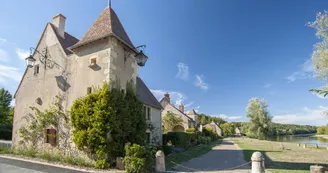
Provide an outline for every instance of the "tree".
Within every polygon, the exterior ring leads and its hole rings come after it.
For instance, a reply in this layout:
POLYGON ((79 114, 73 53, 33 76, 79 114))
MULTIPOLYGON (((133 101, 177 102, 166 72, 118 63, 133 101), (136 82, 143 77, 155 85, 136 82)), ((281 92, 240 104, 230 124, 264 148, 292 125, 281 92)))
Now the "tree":
POLYGON ((229 123, 224 123, 226 124, 221 124, 220 127, 222 130, 223 136, 232 136, 234 133, 234 129, 233 125, 229 123))
POLYGON ((226 122, 223 118, 219 117, 208 116, 204 114, 200 114, 199 113, 198 118, 201 124, 208 124, 212 122, 213 121, 217 124, 223 124, 227 122, 227 120, 226 122))
POLYGON ((6 123, 12 119, 10 116, 12 116, 11 111, 11 109, 10 104, 12 100, 12 96, 9 91, 4 89, 5 88, 1 88, 0 91, 0 122, 1 124, 6 123))
POLYGON ((164 133, 166 133, 172 131, 174 127, 180 125, 182 126, 182 122, 183 122, 182 118, 173 114, 172 112, 168 111, 164 117, 162 118, 164 127, 163 129, 164 133))
POLYGON ((261 100, 257 98, 253 98, 249 100, 249 103, 247 107, 246 115, 249 120, 247 135, 248 136, 260 139, 264 139, 270 135, 270 129, 271 121, 272 117, 269 114, 268 110, 268 106, 263 98, 262 100, 261 100))
POLYGON ((108 83, 104 83, 103 87, 84 97, 78 99, 74 102, 70 112, 71 122, 73 129, 73 141, 76 145, 78 149, 84 151, 96 160, 96 167, 101 168, 107 168, 109 165, 103 163, 111 163, 115 162, 115 157, 124 157, 124 145, 129 142, 143 146, 146 142, 146 132, 147 128, 146 117, 143 111, 143 105, 137 98, 134 84, 131 82, 127 84, 125 91, 121 90, 119 86, 112 85, 111 88, 108 83))
POLYGON ((314 50, 312 54, 312 61, 314 69, 314 77, 325 82, 327 84, 320 89, 310 89, 310 92, 311 91, 324 96, 325 98, 328 94, 328 85, 327 87, 328 78, 328 31, 327 33, 328 27, 328 12, 324 10, 323 14, 322 12, 317 13, 316 19, 314 22, 310 22, 309 21, 308 26, 315 29, 316 31, 316 36, 322 40, 314 45, 314 50))
POLYGON ((325 134, 325 128, 324 127, 320 127, 318 128, 317 129, 317 133, 320 134, 325 134))

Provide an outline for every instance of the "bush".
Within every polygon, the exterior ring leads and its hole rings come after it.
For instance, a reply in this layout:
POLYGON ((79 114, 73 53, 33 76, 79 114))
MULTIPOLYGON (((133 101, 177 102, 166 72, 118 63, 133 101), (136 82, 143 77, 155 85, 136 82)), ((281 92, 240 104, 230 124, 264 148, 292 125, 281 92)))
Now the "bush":
POLYGON ((177 147, 189 148, 193 138, 194 140, 195 138, 195 134, 193 133, 177 132, 170 132, 166 134, 165 139, 166 141, 164 142, 168 142, 171 141, 172 145, 176 146, 177 147))
POLYGON ((9 140, 13 139, 12 138, 12 133, 11 129, 0 129, 0 139, 9 140))
POLYGON ((200 136, 200 139, 199 140, 201 144, 207 144, 211 142, 211 140, 212 142, 211 137, 205 136, 200 136))
POLYGON ((108 162, 106 162, 108 161, 104 159, 102 160, 97 160, 94 167, 100 169, 105 169, 109 167, 110 166, 108 162))
POLYGON ((185 131, 188 133, 194 133, 195 132, 195 128, 190 128, 185 131))
POLYGON ((136 144, 130 145, 132 144, 128 143, 125 145, 125 149, 126 155, 123 161, 125 166, 125 169, 127 173, 147 173, 151 172, 152 168, 153 158, 155 156, 152 156, 151 150, 147 150, 147 148, 143 146, 136 144))

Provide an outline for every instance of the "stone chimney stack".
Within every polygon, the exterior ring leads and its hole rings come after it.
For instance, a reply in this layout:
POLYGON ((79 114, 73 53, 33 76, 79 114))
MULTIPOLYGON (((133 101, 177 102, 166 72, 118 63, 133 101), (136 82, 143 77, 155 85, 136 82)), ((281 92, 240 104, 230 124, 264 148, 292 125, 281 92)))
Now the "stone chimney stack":
POLYGON ((179 106, 179 110, 184 113, 184 105, 181 103, 179 106))
POLYGON ((170 96, 167 92, 165 95, 164 93, 164 97, 166 101, 170 104, 170 96))
POLYGON ((63 38, 65 38, 65 29, 66 17, 61 14, 59 14, 53 17, 53 22, 52 22, 53 24, 56 28, 56 30, 59 36, 63 38))

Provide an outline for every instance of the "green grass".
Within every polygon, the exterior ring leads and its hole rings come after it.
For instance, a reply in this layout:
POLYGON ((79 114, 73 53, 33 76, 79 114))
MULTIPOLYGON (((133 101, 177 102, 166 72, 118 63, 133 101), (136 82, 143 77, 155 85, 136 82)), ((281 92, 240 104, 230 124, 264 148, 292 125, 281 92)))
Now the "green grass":
POLYGON ((172 161, 178 164, 200 156, 207 153, 212 150, 213 147, 221 143, 222 141, 223 140, 219 140, 215 141, 205 145, 206 144, 201 144, 201 145, 189 148, 187 151, 179 153, 173 153, 169 155, 165 158, 166 168, 168 170, 175 166, 176 165, 172 163, 172 161))
POLYGON ((313 147, 303 148, 302 146, 298 147, 296 143, 289 143, 276 142, 260 140, 245 138, 234 138, 233 140, 238 144, 241 149, 243 149, 245 160, 250 161, 252 154, 256 151, 260 151, 264 155, 265 159, 265 165, 267 170, 273 173, 308 173, 311 165, 316 165, 316 164, 328 167, 328 151, 321 148, 317 149, 313 147), (287 149, 287 150, 280 149, 280 144, 282 143, 287 149))

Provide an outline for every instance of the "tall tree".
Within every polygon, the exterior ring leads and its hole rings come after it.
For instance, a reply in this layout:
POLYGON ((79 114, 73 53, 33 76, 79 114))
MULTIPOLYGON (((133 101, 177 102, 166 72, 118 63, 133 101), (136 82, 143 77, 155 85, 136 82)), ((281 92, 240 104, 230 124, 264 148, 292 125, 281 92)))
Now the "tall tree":
POLYGON ((317 13, 316 19, 314 22, 310 22, 309 21, 308 26, 315 29, 316 31, 316 35, 321 41, 315 44, 314 46, 314 50, 312 54, 312 61, 314 69, 314 77, 325 82, 326 84, 319 89, 313 89, 309 90, 317 93, 322 94, 325 98, 328 94, 328 84, 327 86, 328 78, 328 31, 327 33, 328 27, 328 12, 324 11, 323 13, 319 12, 320 13, 317 13))
POLYGON ((12 119, 8 116, 12 116, 11 113, 11 109, 10 104, 12 100, 12 96, 9 91, 4 89, 5 88, 1 88, 0 91, 0 122, 1 124, 6 123, 8 123, 8 120, 12 119))
POLYGON ((164 133, 166 133, 172 131, 174 127, 180 125, 182 126, 182 122, 183 122, 182 118, 176 115, 169 111, 168 111, 164 117, 162 118, 163 122, 163 129, 164 133))
POLYGON ((248 130, 246 134, 248 136, 260 139, 264 139, 270 135, 270 129, 271 121, 272 117, 269 114, 268 110, 268 106, 265 100, 263 99, 261 100, 257 98, 253 98, 249 100, 249 103, 247 107, 246 115, 249 120, 248 130))

